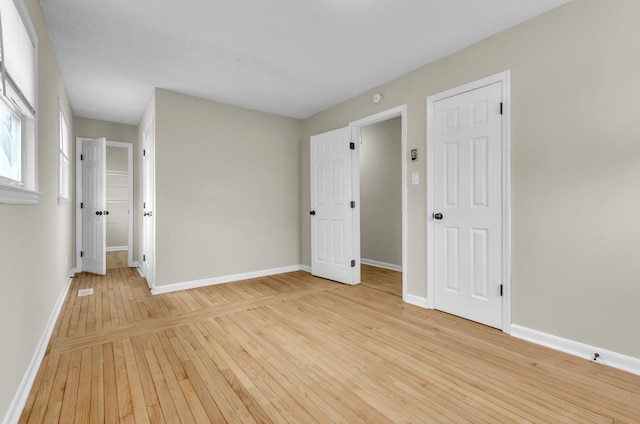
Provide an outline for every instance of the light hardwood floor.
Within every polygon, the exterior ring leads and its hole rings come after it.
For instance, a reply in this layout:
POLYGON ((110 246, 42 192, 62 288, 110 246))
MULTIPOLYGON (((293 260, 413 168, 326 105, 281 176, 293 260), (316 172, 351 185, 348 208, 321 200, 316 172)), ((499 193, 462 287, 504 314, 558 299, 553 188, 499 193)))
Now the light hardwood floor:
POLYGON ((452 316, 402 303, 400 273, 363 266, 363 284, 353 287, 315 278, 303 271, 157 296, 151 296, 145 282, 134 269, 110 269, 106 277, 79 273, 73 284, 20 421, 24 423, 54 422, 69 423, 222 423, 226 422, 249 423, 497 423, 640 423, 640 377, 511 338, 499 331, 452 316), (77 297, 78 289, 94 287, 94 296, 77 297))

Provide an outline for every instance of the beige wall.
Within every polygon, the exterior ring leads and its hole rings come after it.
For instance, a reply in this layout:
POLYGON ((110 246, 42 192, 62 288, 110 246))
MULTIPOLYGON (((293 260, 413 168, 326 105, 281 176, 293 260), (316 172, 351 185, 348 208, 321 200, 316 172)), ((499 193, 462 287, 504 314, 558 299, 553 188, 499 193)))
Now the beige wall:
POLYGON ((75 116, 74 120, 75 125, 74 132, 75 137, 99 138, 104 137, 108 140, 130 143, 136 146, 138 142, 138 134, 136 126, 86 118, 75 116))
POLYGON ((362 142, 360 146, 360 187, 361 235, 361 258, 401 266, 402 262, 402 175, 401 118, 397 117, 377 124, 367 126, 362 128, 362 142))
MULTIPOLYGON (((38 175, 39 191, 43 193, 37 205, 32 206, 0 204, 0 329, 2 344, 0 351, 0 421, 5 416, 31 360, 71 269, 74 255, 73 192, 71 201, 58 204, 58 97, 60 99, 70 120, 70 133, 73 133, 74 121, 39 4, 37 0, 27 0, 26 4, 38 37, 38 175)), ((75 150, 72 142, 71 152, 72 158, 75 150)))
MULTIPOLYGON (((513 282, 512 311, 515 324, 640 358, 640 341, 637 324, 640 320, 640 263, 637 258, 640 235, 640 148, 637 120, 637 100, 640 96, 640 57, 632 47, 640 37, 640 27, 636 22, 640 12, 640 3, 635 0, 618 0, 612 3, 599 0, 579 0, 571 3, 304 120, 302 137, 301 210, 308 211, 309 199, 308 139, 311 135, 346 126, 349 122, 401 104, 408 104, 408 147, 425 151, 426 129, 425 97, 509 69, 512 73, 512 104, 513 282), (384 101, 376 106, 371 100, 373 92, 384 93, 384 101)), ((406 178, 413 172, 420 172, 422 185, 408 187, 408 293, 426 298, 426 221, 425 158, 422 154, 418 161, 409 163, 406 178)), ((303 263, 310 264, 310 226, 308 216, 301 212, 301 246, 303 263)))
POLYGON ((106 168, 107 172, 111 171, 115 172, 126 173, 128 172, 128 158, 127 149, 119 147, 111 146, 106 146, 106 168))
POLYGON ((156 174, 156 286, 300 264, 299 158, 301 121, 209 101, 164 90, 155 90, 156 142, 155 158, 156 174))

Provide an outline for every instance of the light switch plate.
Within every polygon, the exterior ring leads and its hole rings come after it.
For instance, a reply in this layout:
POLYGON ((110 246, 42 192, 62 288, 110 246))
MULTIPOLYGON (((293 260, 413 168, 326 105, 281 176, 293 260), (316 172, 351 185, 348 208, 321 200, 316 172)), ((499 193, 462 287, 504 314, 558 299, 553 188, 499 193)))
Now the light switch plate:
POLYGON ((411 174, 412 181, 412 185, 419 185, 419 173, 417 172, 411 174))

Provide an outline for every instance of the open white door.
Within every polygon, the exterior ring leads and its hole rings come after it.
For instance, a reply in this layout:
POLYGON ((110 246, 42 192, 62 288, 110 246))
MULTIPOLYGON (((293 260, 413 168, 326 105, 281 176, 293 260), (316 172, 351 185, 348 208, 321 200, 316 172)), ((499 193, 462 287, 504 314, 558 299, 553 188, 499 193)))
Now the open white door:
POLYGON ((82 171, 83 179, 82 192, 83 205, 82 209, 83 217, 82 267, 83 271, 102 275, 106 274, 106 213, 106 191, 105 184, 106 162, 106 138, 91 140, 85 140, 82 149, 82 171))
POLYGON ((149 287, 153 289, 155 286, 155 218, 154 214, 155 204, 155 183, 154 160, 155 136, 155 129, 153 119, 145 130, 143 137, 143 259, 143 271, 149 287))
POLYGON ((351 131, 348 127, 313 136, 310 141, 311 197, 311 263, 312 275, 348 284, 358 284, 359 280, 356 270, 360 265, 360 258, 355 256, 354 244, 359 242, 359 234, 354 234, 354 230, 359 231, 354 225, 353 190, 351 131))

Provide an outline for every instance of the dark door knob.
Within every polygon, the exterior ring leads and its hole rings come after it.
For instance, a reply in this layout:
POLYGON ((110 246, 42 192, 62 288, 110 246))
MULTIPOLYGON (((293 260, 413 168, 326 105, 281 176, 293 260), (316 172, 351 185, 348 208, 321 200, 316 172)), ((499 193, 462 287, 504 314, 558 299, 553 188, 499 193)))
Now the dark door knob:
POLYGON ((102 211, 96 211, 96 215, 101 216, 103 214, 102 211))
POLYGON ((310 215, 316 215, 316 211, 312 211, 314 210, 310 211, 310 215))
POLYGON ((104 215, 109 215, 109 211, 104 211, 104 215))
POLYGON ((145 212, 144 211, 143 216, 147 217, 145 216, 149 216, 149 213, 145 212))
POLYGON ((434 213, 433 216, 434 219, 439 220, 443 219, 443 215, 440 213, 434 213))

